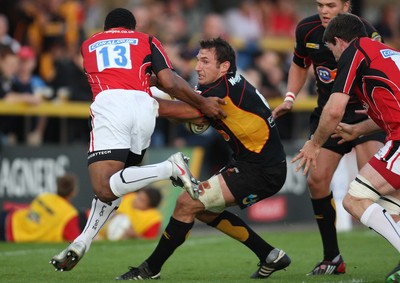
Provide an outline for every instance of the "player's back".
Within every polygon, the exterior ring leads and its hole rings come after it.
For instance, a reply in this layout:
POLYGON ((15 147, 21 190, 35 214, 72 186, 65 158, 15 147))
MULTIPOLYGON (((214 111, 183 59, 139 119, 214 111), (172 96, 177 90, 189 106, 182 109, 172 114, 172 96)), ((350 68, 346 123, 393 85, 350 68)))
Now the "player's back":
POLYGON ((399 105, 400 99, 400 52, 395 50, 384 44, 365 38, 360 38, 358 50, 365 56, 366 66, 362 75, 362 86, 366 93, 363 94, 370 100, 373 107, 372 112, 369 112, 372 118, 376 118, 385 120, 385 127, 382 123, 383 128, 388 127, 392 130, 387 131, 392 139, 400 139, 400 109, 399 105))
POLYGON ((94 99, 99 92, 110 89, 120 89, 137 90, 149 92, 149 83, 148 79, 151 72, 151 38, 149 35, 132 30, 121 28, 116 28, 106 31, 97 33, 82 43, 81 51, 83 56, 83 64, 91 86, 94 99))

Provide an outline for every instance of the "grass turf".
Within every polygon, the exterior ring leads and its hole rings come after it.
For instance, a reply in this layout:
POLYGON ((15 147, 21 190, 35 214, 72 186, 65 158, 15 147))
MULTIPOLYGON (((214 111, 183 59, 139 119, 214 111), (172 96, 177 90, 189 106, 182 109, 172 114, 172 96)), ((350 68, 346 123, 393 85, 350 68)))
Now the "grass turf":
MULTIPOLYGON (((341 283, 384 282, 387 273, 392 270, 397 263, 399 258, 397 253, 386 240, 366 228, 362 227, 349 232, 339 233, 339 238, 342 254, 347 264, 347 273, 343 275, 305 276, 322 256, 320 236, 317 231, 285 231, 261 232, 262 237, 276 247, 284 249, 292 259, 292 263, 287 270, 274 273, 266 282, 288 282, 292 283, 309 282, 341 283)), ((54 268, 48 263, 51 257, 66 247, 66 244, 20 244, 0 243, 0 282, 115 282, 114 278, 128 270, 128 266, 135 266, 141 263, 153 250, 158 241, 140 240, 129 240, 117 242, 93 242, 91 249, 77 266, 70 272, 54 272, 54 268)), ((204 234, 194 233, 174 254, 165 264, 161 273, 161 282, 200 282, 255 282, 248 277, 257 269, 258 259, 244 246, 222 234, 216 233, 204 234)))

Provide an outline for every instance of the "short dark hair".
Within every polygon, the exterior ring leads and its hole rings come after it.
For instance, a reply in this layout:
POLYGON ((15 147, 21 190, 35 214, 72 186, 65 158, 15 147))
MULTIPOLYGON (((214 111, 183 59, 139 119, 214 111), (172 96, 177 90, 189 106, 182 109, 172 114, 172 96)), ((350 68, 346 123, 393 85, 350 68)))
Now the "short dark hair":
POLYGON ((142 189, 141 189, 147 196, 149 200, 149 206, 152 208, 157 208, 159 205, 162 199, 162 195, 160 191, 158 189, 151 187, 147 187, 142 189))
POLYGON ((236 56, 235 52, 230 44, 222 38, 218 37, 219 38, 216 38, 205 40, 200 41, 200 48, 203 49, 210 49, 214 48, 217 58, 217 62, 220 64, 227 61, 230 62, 230 67, 228 71, 230 73, 235 73, 237 69, 236 62, 236 56))
POLYGON ((323 41, 329 43, 336 45, 335 38, 336 37, 340 38, 345 41, 349 42, 356 38, 364 37, 368 36, 364 25, 360 18, 355 15, 347 13, 342 13, 344 14, 339 14, 330 21, 324 33, 323 41))
POLYGON ((134 16, 131 11, 128 10, 123 8, 117 8, 111 11, 110 11, 106 17, 104 25, 104 31, 114 28, 120 27, 132 30, 134 30, 136 26, 136 20, 134 16))
POLYGON ((77 191, 78 189, 78 180, 75 174, 71 173, 67 173, 62 176, 59 176, 56 181, 57 183, 57 194, 62 197, 65 198, 69 197, 72 193, 77 191))

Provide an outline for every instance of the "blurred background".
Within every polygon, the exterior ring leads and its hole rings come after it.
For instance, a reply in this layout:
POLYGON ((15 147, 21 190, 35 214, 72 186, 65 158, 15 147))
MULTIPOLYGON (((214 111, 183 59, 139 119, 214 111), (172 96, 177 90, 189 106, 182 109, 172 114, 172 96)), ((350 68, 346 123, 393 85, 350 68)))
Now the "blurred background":
MULTIPOLYGON (((154 35, 162 42, 177 72, 193 86, 198 82, 194 68, 199 40, 223 35, 236 49, 239 71, 265 96, 273 108, 281 102, 285 94, 288 69, 292 59, 295 26, 299 20, 317 12, 315 1, 295 0, 124 0, 103 1, 99 0, 0 0, 0 80, 2 88, 0 107, 0 207, 24 205, 41 192, 54 191, 56 178, 68 171, 78 174, 81 189, 73 204, 82 209, 89 208, 92 196, 86 165, 86 153, 89 134, 88 122, 91 93, 82 66, 80 51, 80 43, 94 33, 102 30, 105 16, 112 8, 120 7, 130 9, 136 17, 138 30, 154 35)), ((145 162, 160 162, 172 152, 183 151, 191 157, 191 168, 195 176, 203 180, 221 168, 229 158, 230 154, 221 138, 211 129, 199 136, 190 134, 183 125, 172 123, 164 119, 158 119, 156 129, 145 162)), ((283 224, 314 223, 304 175, 298 174, 290 166, 284 189, 275 197, 261 202, 245 211, 237 211, 250 222, 262 224, 283 224)), ((309 81, 297 98, 293 112, 277 120, 289 162, 308 137, 308 116, 316 104, 313 74, 310 73, 309 81)), ((365 18, 375 26, 389 45, 400 49, 400 1, 376 0, 353 0, 353 13, 365 18)), ((170 184, 163 183, 158 186, 164 195, 161 209, 166 218, 171 213, 175 198, 180 193, 180 189, 172 189, 170 184)), ((351 228, 351 219, 342 225, 344 230, 351 228)))

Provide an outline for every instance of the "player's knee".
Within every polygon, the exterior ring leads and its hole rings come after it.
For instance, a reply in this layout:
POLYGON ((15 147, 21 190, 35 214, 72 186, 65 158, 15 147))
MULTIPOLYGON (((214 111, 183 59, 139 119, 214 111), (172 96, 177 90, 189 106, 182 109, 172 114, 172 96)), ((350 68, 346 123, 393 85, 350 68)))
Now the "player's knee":
POLYGON ((200 188, 201 192, 199 198, 200 201, 204 206, 206 210, 217 213, 221 213, 225 209, 226 205, 222 190, 221 184, 219 182, 218 176, 213 176, 208 180, 200 184, 199 188, 200 188))
POLYGON ((344 198, 343 197, 342 204, 344 209, 351 214, 352 214, 352 212, 353 206, 355 202, 354 197, 352 197, 348 192, 344 198))
POLYGON ((92 183, 93 190, 98 199, 103 202, 109 202, 114 200, 118 197, 114 195, 111 190, 108 181, 104 181, 102 182, 97 182, 93 184, 92 183))
POLYGON ((174 214, 178 213, 184 215, 188 215, 195 214, 195 208, 193 199, 187 194, 183 194, 181 195, 180 195, 176 202, 175 211, 174 209, 174 214))
POLYGON ((366 178, 360 175, 357 175, 356 179, 351 182, 349 186, 348 195, 357 199, 369 199, 375 202, 380 198, 380 194, 366 178))
POLYGON ((313 174, 310 174, 307 179, 307 184, 309 189, 311 193, 312 194, 320 192, 325 188, 327 188, 329 191, 329 186, 330 180, 327 180, 325 176, 313 174))

